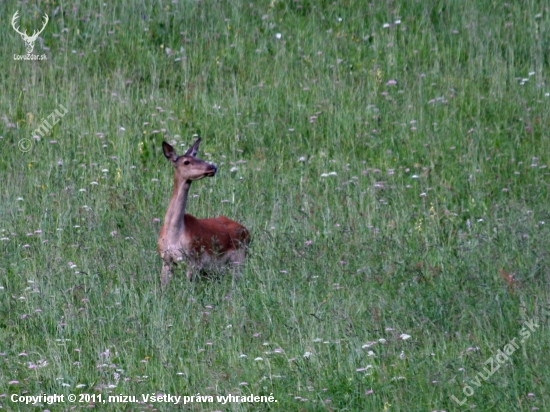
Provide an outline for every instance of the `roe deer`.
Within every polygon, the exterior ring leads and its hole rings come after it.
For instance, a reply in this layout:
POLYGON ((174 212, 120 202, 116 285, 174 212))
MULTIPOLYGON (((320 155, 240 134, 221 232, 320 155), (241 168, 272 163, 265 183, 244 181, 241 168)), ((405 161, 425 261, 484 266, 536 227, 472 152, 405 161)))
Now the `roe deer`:
POLYGON ((214 176, 217 171, 216 166, 196 157, 201 139, 199 137, 190 149, 182 156, 178 156, 172 146, 165 142, 162 143, 164 155, 174 166, 174 185, 173 192, 158 239, 158 250, 163 262, 161 277, 161 285, 167 285, 173 273, 173 266, 182 261, 187 262, 187 280, 192 280, 195 272, 205 269, 215 269, 226 263, 230 262, 236 265, 244 262, 247 247, 250 241, 249 231, 242 225, 223 216, 215 218, 199 219, 185 213, 186 205, 191 182, 209 176, 214 176))

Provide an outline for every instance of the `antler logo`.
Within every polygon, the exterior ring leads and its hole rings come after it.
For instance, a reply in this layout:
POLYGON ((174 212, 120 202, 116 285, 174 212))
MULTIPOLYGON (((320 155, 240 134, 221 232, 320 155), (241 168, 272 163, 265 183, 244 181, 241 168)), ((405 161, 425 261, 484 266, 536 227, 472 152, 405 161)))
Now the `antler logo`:
POLYGON ((26 51, 28 56, 33 52, 35 42, 40 34, 43 32, 49 20, 49 18, 47 14, 44 15, 44 20, 43 27, 38 31, 34 31, 32 36, 27 35, 26 30, 23 32, 19 31, 18 27, 16 27, 16 21, 18 17, 18 11, 13 15, 12 22, 12 26, 15 31, 21 36, 26 45, 26 51))

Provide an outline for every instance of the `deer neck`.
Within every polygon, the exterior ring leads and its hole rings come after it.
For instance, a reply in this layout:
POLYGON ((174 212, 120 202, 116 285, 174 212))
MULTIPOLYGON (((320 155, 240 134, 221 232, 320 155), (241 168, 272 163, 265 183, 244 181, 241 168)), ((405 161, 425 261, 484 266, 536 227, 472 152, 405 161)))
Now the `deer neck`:
POLYGON ((190 187, 191 181, 180 182, 175 176, 174 181, 174 187, 172 196, 165 217, 164 223, 166 236, 177 241, 185 231, 184 219, 187 200, 190 187))

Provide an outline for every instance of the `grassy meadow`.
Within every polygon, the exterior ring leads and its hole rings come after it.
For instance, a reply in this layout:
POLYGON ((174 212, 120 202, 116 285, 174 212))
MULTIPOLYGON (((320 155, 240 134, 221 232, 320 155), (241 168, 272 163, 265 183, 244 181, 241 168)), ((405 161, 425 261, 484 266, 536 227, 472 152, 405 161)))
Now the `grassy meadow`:
POLYGON ((549 411, 550 289, 550 7, 545 1, 315 1, 311 0, 231 1, 16 2, 2 1, 0 97, 0 410, 30 410, 195 411, 549 411), (161 288, 157 238, 172 191, 173 168, 161 153, 163 139, 184 152, 197 136, 203 137, 198 157, 216 163, 219 174, 192 184, 187 212, 201 218, 224 215, 247 226, 253 239, 241 279, 225 276, 189 283, 181 266, 167 288, 161 288), (50 18, 32 53, 48 57, 40 61, 15 60, 14 55, 25 55, 25 43, 11 26, 12 15, 19 9, 18 26, 29 33, 41 27, 45 12, 50 18), (63 394, 66 401, 25 406, 12 397, 63 394), (217 402, 216 396, 273 396, 273 402, 217 402), (159 395, 201 396, 176 405, 141 397, 159 395), (104 402, 111 395, 134 395, 137 402, 104 402))

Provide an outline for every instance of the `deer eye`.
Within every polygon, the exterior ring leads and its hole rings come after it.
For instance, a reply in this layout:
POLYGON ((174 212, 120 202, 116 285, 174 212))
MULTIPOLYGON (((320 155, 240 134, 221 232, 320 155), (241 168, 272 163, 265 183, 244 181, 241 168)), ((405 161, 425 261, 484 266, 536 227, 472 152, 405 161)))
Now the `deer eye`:
POLYGON ((189 160, 185 160, 184 163, 184 165, 186 165, 190 164, 190 161, 189 160))

